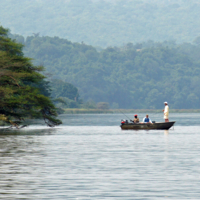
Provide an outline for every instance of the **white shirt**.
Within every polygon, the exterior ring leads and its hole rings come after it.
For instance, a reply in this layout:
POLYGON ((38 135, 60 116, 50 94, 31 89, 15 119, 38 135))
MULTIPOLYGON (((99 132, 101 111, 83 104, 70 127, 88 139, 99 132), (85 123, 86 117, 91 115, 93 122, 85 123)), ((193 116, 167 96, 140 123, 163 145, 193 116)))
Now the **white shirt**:
POLYGON ((169 106, 167 104, 164 109, 164 119, 168 119, 169 113, 169 106))

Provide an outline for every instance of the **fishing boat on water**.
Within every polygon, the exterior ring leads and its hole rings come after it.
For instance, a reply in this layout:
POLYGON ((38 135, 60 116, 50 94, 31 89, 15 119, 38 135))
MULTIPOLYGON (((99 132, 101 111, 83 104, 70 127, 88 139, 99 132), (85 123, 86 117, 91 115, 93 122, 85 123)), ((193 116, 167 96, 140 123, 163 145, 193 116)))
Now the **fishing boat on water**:
POLYGON ((132 123, 127 121, 129 120, 122 120, 121 123, 121 129, 124 130, 167 130, 171 128, 175 123, 175 121, 169 122, 161 122, 145 123, 132 123))

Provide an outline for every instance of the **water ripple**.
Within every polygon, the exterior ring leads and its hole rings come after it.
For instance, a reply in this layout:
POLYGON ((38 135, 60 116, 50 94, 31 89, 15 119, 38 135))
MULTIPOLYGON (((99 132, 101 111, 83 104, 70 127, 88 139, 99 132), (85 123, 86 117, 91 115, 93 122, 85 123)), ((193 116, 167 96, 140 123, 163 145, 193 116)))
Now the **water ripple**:
MULTIPOLYGON (((80 124, 76 126, 73 124, 66 124, 54 129, 49 129, 43 126, 32 126, 26 129, 18 131, 14 133, 3 133, 0 137, 0 199, 79 199, 83 200, 94 199, 124 200, 137 199, 160 199, 199 199, 200 195, 199 185, 200 181, 199 175, 200 171, 199 165, 200 161, 199 153, 200 151, 199 127, 197 123, 190 126, 184 126, 180 123, 176 126, 174 130, 164 131, 122 131, 118 125, 109 125, 109 121, 113 120, 113 115, 100 115, 103 125, 94 125, 80 124)), ((66 116, 68 122, 78 116, 70 116, 66 116)), ((84 116, 87 122, 91 120, 91 115, 84 116)), ((193 123, 199 115, 193 115, 193 123)))

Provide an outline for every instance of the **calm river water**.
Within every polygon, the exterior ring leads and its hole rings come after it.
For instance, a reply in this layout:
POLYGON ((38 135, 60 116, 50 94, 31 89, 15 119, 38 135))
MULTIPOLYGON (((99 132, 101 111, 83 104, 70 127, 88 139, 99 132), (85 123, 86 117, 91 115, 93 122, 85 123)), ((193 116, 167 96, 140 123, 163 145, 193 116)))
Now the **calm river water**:
MULTIPOLYGON (((19 131, 5 132, 1 132, 0 139, 0 199, 53 199, 98 200, 102 199, 115 200, 132 200, 189 199, 200 199, 200 114, 170 114, 170 121, 176 121, 175 128, 168 131, 159 130, 147 131, 122 131, 119 126, 121 119, 132 118, 133 114, 126 114, 127 117, 121 114, 110 114, 86 115, 62 115, 63 125, 57 128, 52 129, 42 125, 34 125, 19 131)), ((156 114, 150 113, 150 119, 157 121, 163 121, 162 114, 156 114)), ((143 118, 146 114, 139 114, 139 118, 143 118)))

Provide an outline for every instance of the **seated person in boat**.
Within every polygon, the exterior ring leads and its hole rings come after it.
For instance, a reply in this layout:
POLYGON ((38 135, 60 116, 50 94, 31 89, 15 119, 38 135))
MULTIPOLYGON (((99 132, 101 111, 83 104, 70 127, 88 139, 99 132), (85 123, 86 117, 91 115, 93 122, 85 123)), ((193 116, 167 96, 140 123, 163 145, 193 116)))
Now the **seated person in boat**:
POLYGON ((143 123, 152 123, 152 122, 148 115, 145 115, 147 116, 143 118, 143 123))
POLYGON ((139 119, 137 115, 138 114, 134 115, 134 119, 133 122, 135 123, 139 123, 139 119))

